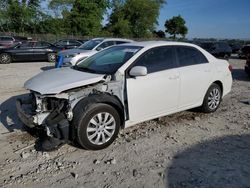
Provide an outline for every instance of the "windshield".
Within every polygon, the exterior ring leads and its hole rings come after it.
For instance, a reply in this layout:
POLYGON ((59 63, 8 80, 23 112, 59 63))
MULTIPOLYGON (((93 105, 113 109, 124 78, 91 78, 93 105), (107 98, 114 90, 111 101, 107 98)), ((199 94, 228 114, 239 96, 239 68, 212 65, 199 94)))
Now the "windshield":
POLYGON ((94 55, 78 63, 74 68, 78 70, 88 71, 90 72, 102 74, 113 74, 127 61, 139 51, 143 47, 135 46, 113 46, 94 55))
POLYGON ((86 50, 92 50, 94 48, 104 40, 101 39, 97 39, 93 40, 90 40, 86 42, 79 47, 79 49, 86 50))

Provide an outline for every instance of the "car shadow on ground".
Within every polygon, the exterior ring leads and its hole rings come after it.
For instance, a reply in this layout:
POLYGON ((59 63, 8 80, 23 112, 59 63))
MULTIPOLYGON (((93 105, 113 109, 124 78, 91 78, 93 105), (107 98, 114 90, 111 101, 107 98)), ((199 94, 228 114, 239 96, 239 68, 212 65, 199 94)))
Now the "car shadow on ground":
POLYGON ((23 99, 29 96, 27 95, 29 94, 24 94, 20 95, 11 97, 2 103, 0 105, 0 117, 1 123, 9 132, 13 132, 15 130, 23 130, 23 128, 24 128, 22 123, 19 119, 17 115, 16 104, 16 100, 19 98, 23 99))
POLYGON ((213 187, 229 187, 233 188, 244 187, 250 187, 250 134, 241 135, 227 136, 204 142, 193 146, 175 155, 171 164, 166 170, 166 187, 174 188, 183 187, 191 188, 196 187, 202 187, 206 188, 213 187))
POLYGON ((3 102, 0 106, 0 116, 1 124, 10 132, 19 131, 28 133, 36 139, 35 145, 35 149, 38 151, 40 151, 42 150, 41 146, 41 142, 43 141, 46 136, 45 132, 41 130, 33 129, 27 127, 22 123, 17 114, 16 105, 16 100, 19 99, 24 99, 28 97, 30 95, 28 94, 21 94, 23 95, 14 96, 3 102))
POLYGON ((250 81, 250 76, 247 75, 244 69, 233 69, 232 74, 232 76, 234 80, 243 81, 250 81))

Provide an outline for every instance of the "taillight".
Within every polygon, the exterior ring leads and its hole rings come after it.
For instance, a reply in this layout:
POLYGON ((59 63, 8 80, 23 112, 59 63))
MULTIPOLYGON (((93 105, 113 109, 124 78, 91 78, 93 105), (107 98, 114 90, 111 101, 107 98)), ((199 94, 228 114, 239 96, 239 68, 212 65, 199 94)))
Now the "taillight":
POLYGON ((232 65, 229 65, 228 67, 231 72, 232 72, 233 68, 232 65))

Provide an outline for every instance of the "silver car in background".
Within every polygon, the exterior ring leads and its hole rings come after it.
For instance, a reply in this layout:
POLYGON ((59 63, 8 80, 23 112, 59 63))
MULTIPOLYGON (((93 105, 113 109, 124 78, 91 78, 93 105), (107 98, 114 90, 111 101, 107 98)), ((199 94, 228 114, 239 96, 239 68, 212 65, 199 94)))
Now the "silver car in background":
POLYGON ((79 47, 74 49, 65 50, 58 53, 58 59, 61 58, 62 58, 62 66, 64 67, 68 66, 72 66, 79 62, 80 61, 102 50, 111 46, 121 44, 133 42, 133 41, 128 39, 114 38, 95 38, 93 39, 88 41, 79 47))

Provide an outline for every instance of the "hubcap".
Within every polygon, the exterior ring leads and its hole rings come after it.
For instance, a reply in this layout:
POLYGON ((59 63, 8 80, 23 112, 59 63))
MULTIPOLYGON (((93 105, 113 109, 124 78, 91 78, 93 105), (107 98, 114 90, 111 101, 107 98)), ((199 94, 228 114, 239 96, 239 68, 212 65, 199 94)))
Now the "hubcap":
POLYGON ((1 59, 3 63, 4 62, 5 63, 9 61, 9 56, 7 55, 2 55, 1 59))
POLYGON ((50 54, 49 57, 50 61, 55 61, 56 57, 54 54, 50 54))
POLYGON ((221 98, 219 89, 215 88, 210 92, 208 99, 208 105, 211 110, 213 110, 217 108, 220 102, 220 98, 221 98))
POLYGON ((114 134, 116 126, 116 123, 114 118, 110 113, 106 112, 102 112, 95 115, 90 121, 87 127, 87 135, 88 139, 92 144, 99 145, 103 144, 107 142, 111 139, 114 134))

